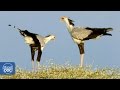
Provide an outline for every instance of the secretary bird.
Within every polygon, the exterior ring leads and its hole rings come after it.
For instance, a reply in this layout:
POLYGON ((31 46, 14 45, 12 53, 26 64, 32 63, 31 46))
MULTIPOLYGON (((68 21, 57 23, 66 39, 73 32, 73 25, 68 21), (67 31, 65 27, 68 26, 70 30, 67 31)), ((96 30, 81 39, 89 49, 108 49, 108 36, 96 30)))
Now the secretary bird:
MULTIPOLYGON (((31 50, 31 54, 32 66, 33 70, 35 70, 34 60, 35 52, 36 51, 38 50, 37 61, 37 69, 38 69, 40 65, 39 66, 40 63, 42 52, 45 47, 46 44, 50 41, 55 39, 55 36, 53 35, 48 35, 44 37, 40 35, 33 33, 32 33, 27 30, 22 30, 18 28, 17 29, 24 38, 25 42, 25 43, 29 45, 31 50)), ((16 28, 15 25, 14 28, 16 28)), ((12 25, 7 25, 10 26, 12 25)))
POLYGON ((67 27, 68 31, 70 34, 73 40, 78 46, 80 53, 80 67, 83 67, 84 55, 85 54, 84 47, 84 42, 90 39, 95 39, 105 35, 112 36, 111 34, 107 33, 108 32, 113 30, 113 28, 97 28, 83 27, 75 27, 74 22, 73 24, 74 21, 69 18, 65 16, 62 16, 61 19, 61 21, 65 22, 65 23, 67 27))

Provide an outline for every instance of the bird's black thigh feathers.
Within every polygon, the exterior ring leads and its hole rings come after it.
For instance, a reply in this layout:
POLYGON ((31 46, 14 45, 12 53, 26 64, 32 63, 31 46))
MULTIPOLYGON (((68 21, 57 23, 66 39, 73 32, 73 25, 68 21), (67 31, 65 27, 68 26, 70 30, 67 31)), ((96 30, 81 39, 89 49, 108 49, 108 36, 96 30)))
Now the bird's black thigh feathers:
POLYGON ((37 61, 40 62, 41 57, 42 53, 41 48, 41 44, 32 44, 30 45, 31 51, 31 57, 34 62, 34 59, 35 51, 38 50, 37 61))
POLYGON ((37 61, 40 62, 42 53, 41 48, 42 47, 38 46, 38 52, 37 61))
POLYGON ((79 49, 80 53, 80 54, 84 54, 85 53, 84 48, 84 43, 82 43, 78 44, 79 49))
POLYGON ((34 60, 35 51, 33 47, 34 46, 30 46, 31 50, 31 56, 33 62, 34 60))

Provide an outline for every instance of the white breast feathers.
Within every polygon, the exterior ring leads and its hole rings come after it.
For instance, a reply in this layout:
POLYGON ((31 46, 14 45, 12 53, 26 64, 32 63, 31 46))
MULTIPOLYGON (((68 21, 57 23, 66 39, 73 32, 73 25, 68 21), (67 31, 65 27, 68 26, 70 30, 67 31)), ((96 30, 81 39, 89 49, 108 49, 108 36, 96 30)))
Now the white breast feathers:
POLYGON ((30 44, 28 45, 33 44, 34 44, 34 42, 32 38, 28 36, 27 36, 23 39, 25 39, 25 43, 30 44))

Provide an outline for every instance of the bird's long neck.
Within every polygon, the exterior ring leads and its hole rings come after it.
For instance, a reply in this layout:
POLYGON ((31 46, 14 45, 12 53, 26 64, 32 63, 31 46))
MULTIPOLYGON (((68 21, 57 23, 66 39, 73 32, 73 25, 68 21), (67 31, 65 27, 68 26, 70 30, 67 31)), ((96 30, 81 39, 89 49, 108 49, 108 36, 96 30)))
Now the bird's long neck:
POLYGON ((49 36, 50 37, 45 37, 44 40, 45 44, 46 44, 53 39, 49 36))
POLYGON ((70 33, 74 27, 71 23, 70 25, 70 23, 66 18, 65 22, 68 30, 70 33))

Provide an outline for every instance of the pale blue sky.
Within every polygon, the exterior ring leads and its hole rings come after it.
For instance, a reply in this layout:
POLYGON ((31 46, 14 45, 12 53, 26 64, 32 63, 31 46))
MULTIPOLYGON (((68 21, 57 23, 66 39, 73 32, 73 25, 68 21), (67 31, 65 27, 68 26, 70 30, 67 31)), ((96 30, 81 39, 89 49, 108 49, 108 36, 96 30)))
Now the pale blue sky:
POLYGON ((45 63, 46 65, 49 60, 53 60, 54 63, 59 64, 65 64, 65 62, 69 62, 73 65, 78 65, 80 62, 80 58, 79 51, 77 46, 72 40, 66 28, 65 23, 61 22, 60 19, 61 16, 67 16, 71 18, 71 19, 75 21, 75 26, 79 26, 100 27, 111 27, 115 30, 111 32, 109 32, 113 35, 112 37, 108 36, 105 36, 97 40, 90 40, 86 42, 85 43, 85 57, 84 64, 87 65, 91 65, 94 67, 120 67, 120 47, 119 49, 120 43, 120 11, 0 11, 0 61, 12 61, 22 68, 27 68, 27 69, 31 68, 31 57, 30 50, 29 46, 24 43, 24 39, 23 38, 16 30, 11 27, 8 27, 8 23, 16 26, 22 29, 26 29, 30 31, 30 32, 37 33, 44 36, 49 34, 53 34, 56 36, 56 40, 54 41, 49 42, 46 46, 43 52, 40 64, 44 65, 45 63))

